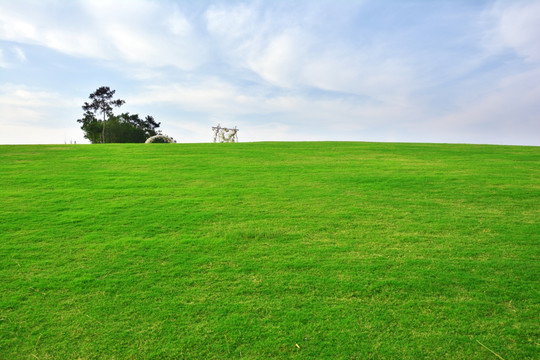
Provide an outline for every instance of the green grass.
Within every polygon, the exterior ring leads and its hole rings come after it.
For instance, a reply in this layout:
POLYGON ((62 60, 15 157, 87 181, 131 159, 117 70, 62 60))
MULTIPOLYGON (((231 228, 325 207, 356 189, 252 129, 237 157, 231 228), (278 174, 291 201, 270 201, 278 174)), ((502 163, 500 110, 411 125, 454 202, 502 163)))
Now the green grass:
POLYGON ((253 359, 274 358, 315 359, 498 359, 538 359, 540 355, 540 147, 414 144, 322 143, 287 143, 0 146, 0 359, 144 359, 148 358, 253 359))

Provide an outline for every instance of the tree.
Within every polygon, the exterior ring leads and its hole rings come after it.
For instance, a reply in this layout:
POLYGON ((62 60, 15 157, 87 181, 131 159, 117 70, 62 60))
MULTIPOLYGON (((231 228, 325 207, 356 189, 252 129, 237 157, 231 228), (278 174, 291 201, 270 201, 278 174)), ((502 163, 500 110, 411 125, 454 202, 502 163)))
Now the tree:
POLYGON ((108 141, 114 143, 142 143, 146 141, 146 139, 159 133, 156 129, 161 125, 155 121, 152 116, 147 116, 144 120, 140 118, 138 114, 123 113, 123 114, 109 118, 107 125, 109 129, 108 141))
POLYGON ((77 119, 78 122, 82 123, 81 129, 83 130, 85 134, 84 137, 86 138, 93 144, 102 142, 102 135, 103 123, 96 118, 92 112, 86 112, 82 119, 77 119))
POLYGON ((160 134, 159 128, 161 123, 155 121, 153 117, 148 115, 143 120, 136 114, 123 113, 117 116, 113 114, 113 107, 119 107, 126 102, 123 100, 113 100, 113 96, 115 92, 108 87, 101 87, 90 95, 91 103, 86 102, 82 107, 85 112, 82 118, 77 120, 81 124, 81 128, 85 133, 85 137, 92 143, 144 143, 148 137, 160 134), (103 116, 103 121, 97 118, 98 114, 103 116), (105 135, 105 128, 107 128, 107 132, 105 135))
POLYGON ((115 93, 115 90, 112 90, 108 87, 104 86, 99 88, 93 93, 91 93, 89 97, 92 101, 91 103, 85 102, 82 108, 85 112, 85 118, 88 116, 93 116, 93 119, 97 119, 95 114, 99 113, 103 116, 102 125, 102 133, 101 142, 104 143, 106 142, 105 133, 105 124, 108 118, 113 117, 113 107, 119 107, 123 105, 126 101, 120 99, 114 100, 113 97, 115 93))

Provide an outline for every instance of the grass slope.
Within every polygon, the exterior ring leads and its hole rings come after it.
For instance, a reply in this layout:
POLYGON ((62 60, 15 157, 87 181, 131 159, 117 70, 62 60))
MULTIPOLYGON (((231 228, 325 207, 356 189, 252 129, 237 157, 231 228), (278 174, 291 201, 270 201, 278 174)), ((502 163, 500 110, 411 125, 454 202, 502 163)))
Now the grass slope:
POLYGON ((540 229, 540 147, 407 144, 333 143, 243 143, 233 144, 75 145, 55 146, 0 146, 0 359, 224 358, 497 359, 537 359, 540 355, 539 317, 540 229))

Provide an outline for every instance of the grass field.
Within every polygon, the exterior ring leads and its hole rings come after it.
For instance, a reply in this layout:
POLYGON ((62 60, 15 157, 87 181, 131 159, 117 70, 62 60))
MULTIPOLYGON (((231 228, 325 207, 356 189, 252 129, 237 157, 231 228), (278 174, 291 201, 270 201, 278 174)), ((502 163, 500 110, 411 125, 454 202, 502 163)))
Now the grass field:
POLYGON ((540 147, 314 142, 310 143, 173 144, 0 146, 0 359, 125 359, 134 358, 239 359, 289 358, 300 359, 538 359, 540 355, 540 147))

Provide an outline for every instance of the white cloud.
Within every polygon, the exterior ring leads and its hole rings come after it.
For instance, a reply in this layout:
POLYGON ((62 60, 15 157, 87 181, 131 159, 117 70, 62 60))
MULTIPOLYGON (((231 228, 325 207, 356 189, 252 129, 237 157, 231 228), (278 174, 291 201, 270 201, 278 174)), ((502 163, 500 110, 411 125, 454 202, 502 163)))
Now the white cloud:
POLYGON ((8 64, 4 57, 4 54, 3 49, 0 48, 0 68, 7 68, 8 66, 8 64))
POLYGON ((2 124, 0 134, 0 144, 58 144, 71 143, 86 144, 90 143, 83 136, 82 131, 74 126, 72 127, 51 128, 46 124, 37 125, 30 128, 28 126, 17 124, 2 124))
POLYGON ((19 107, 23 106, 31 108, 35 108, 47 106, 63 106, 73 103, 69 100, 63 98, 60 94, 47 92, 42 90, 29 88, 25 86, 10 84, 2 84, 0 87, 0 105, 7 106, 19 107))
POLYGON ((170 33, 176 36, 187 36, 191 34, 193 30, 192 26, 183 14, 175 7, 173 11, 169 16, 165 18, 164 23, 167 27, 170 33))
POLYGON ((164 103, 176 104, 187 111, 221 112, 233 109, 239 109, 235 111, 242 111, 240 105, 244 98, 236 90, 233 86, 217 79, 200 80, 195 83, 187 84, 150 85, 136 96, 131 98, 130 103, 137 105, 164 103))
POLYGON ((49 3, 45 2, 6 2, 2 3, 0 14, 0 39, 27 44, 44 46, 73 56, 90 56, 96 58, 107 58, 109 51, 100 37, 92 28, 88 27, 87 19, 78 12, 74 12, 73 17, 82 25, 77 25, 70 21, 66 21, 58 15, 59 11, 58 3, 49 3))
POLYGON ((0 34, 2 38, 8 40, 33 41, 37 35, 36 26, 32 23, 32 19, 26 19, 22 16, 18 15, 15 11, 12 12, 5 8, 5 2, 1 8, 0 17, 0 34))
MULTIPOLYGON (((245 4, 238 4, 230 6, 219 5, 221 6, 211 5, 205 13, 205 17, 208 31, 213 34, 220 37, 231 40, 235 40, 254 35, 257 30, 258 11, 253 3, 251 6, 245 4)), ((262 24, 259 24, 258 31, 260 31, 262 24)))
POLYGON ((502 47, 506 47, 513 50, 528 61, 533 62, 540 62, 540 25, 540 2, 536 1, 515 1, 511 2, 503 1, 499 1, 493 8, 489 14, 495 19, 495 30, 492 34, 494 42, 498 43, 502 47))
POLYGON ((266 84, 286 89, 298 89, 313 88, 370 97, 378 101, 405 104, 407 95, 414 89, 412 84, 414 76, 408 65, 396 55, 391 54, 380 44, 358 46, 357 39, 337 38, 331 43, 320 39, 325 36, 321 32, 332 25, 325 22, 326 14, 334 5, 325 3, 317 4, 314 9, 305 5, 291 6, 295 13, 286 15, 277 12, 286 9, 263 8, 257 3, 247 4, 240 4, 212 6, 204 13, 208 30, 220 50, 221 55, 236 66, 251 70, 266 84))
POLYGON ((97 24, 93 30, 102 32, 102 38, 107 39, 120 58, 132 63, 141 63, 150 67, 171 65, 187 70, 192 69, 205 60, 205 49, 192 31, 192 28, 188 21, 178 9, 169 3, 163 6, 155 2, 139 1, 135 7, 131 1, 100 2, 91 1, 83 3, 87 14, 91 16, 97 24))
POLYGON ((73 139, 77 139, 80 143, 84 142, 82 138, 82 132, 78 128, 76 120, 80 115, 80 99, 71 98, 60 94, 14 84, 2 84, 0 88, 0 125, 0 144, 21 143, 63 143, 65 134, 69 133, 73 139))
POLYGON ((171 65, 183 69, 193 69, 206 59, 206 51, 202 42, 192 30, 190 23, 174 5, 169 3, 164 5, 148 1, 137 1, 135 5, 133 1, 83 1, 69 4, 74 14, 63 14, 66 5, 62 2, 22 3, 27 5, 3 4, 0 13, 0 39, 44 46, 69 55, 109 60, 118 60, 154 67, 171 65))
POLYGON ((462 142, 511 144, 526 145, 536 145, 540 143, 540 123, 538 115, 540 111, 540 68, 521 73, 510 75, 500 80, 496 87, 491 91, 476 99, 468 99, 462 102, 459 107, 443 116, 419 123, 416 129, 419 133, 430 134, 435 134, 440 141, 455 141, 460 138, 462 142))
POLYGON ((48 76, 24 77, 24 67, 38 68, 36 54, 46 63, 49 52, 39 52, 27 45, 43 46, 69 56, 56 56, 46 69, 69 69, 75 80, 87 84, 90 78, 112 80, 107 85, 124 90, 129 109, 153 115, 179 134, 170 133, 182 140, 210 141, 209 126, 217 124, 241 126, 241 140, 321 140, 325 139, 378 140, 458 141, 462 139, 483 139, 481 129, 492 138, 525 134, 529 140, 534 132, 540 94, 534 81, 540 81, 535 67, 540 59, 540 3, 523 1, 487 3, 486 7, 465 2, 435 2, 419 6, 418 2, 336 1, 299 2, 277 1, 236 2, 120 1, 91 0, 79 1, 0 1, 0 71, 9 68, 10 81, 25 85, 0 85, 0 112, 14 114, 1 124, 12 126, 13 122, 39 127, 48 120, 54 129, 65 128, 80 116, 81 99, 73 100, 59 93, 59 81, 42 88, 48 76), (489 33, 490 44, 486 45, 481 41, 483 33, 489 33), (509 50, 517 54, 508 61, 509 50), (72 71, 77 65, 85 71, 72 71))
POLYGON ((303 39, 302 34, 294 30, 289 30, 275 36, 270 39, 262 51, 255 53, 249 54, 248 66, 268 82, 275 85, 285 87, 294 87, 300 84, 298 74, 301 69, 302 63, 307 51, 306 46, 306 39, 303 39))
POLYGON ((418 89, 418 84, 414 84, 413 77, 413 70, 397 59, 381 56, 372 51, 360 52, 336 50, 319 56, 311 61, 306 60, 302 66, 300 72, 304 83, 321 89, 364 96, 374 101, 398 105, 406 105, 411 91, 418 89))

